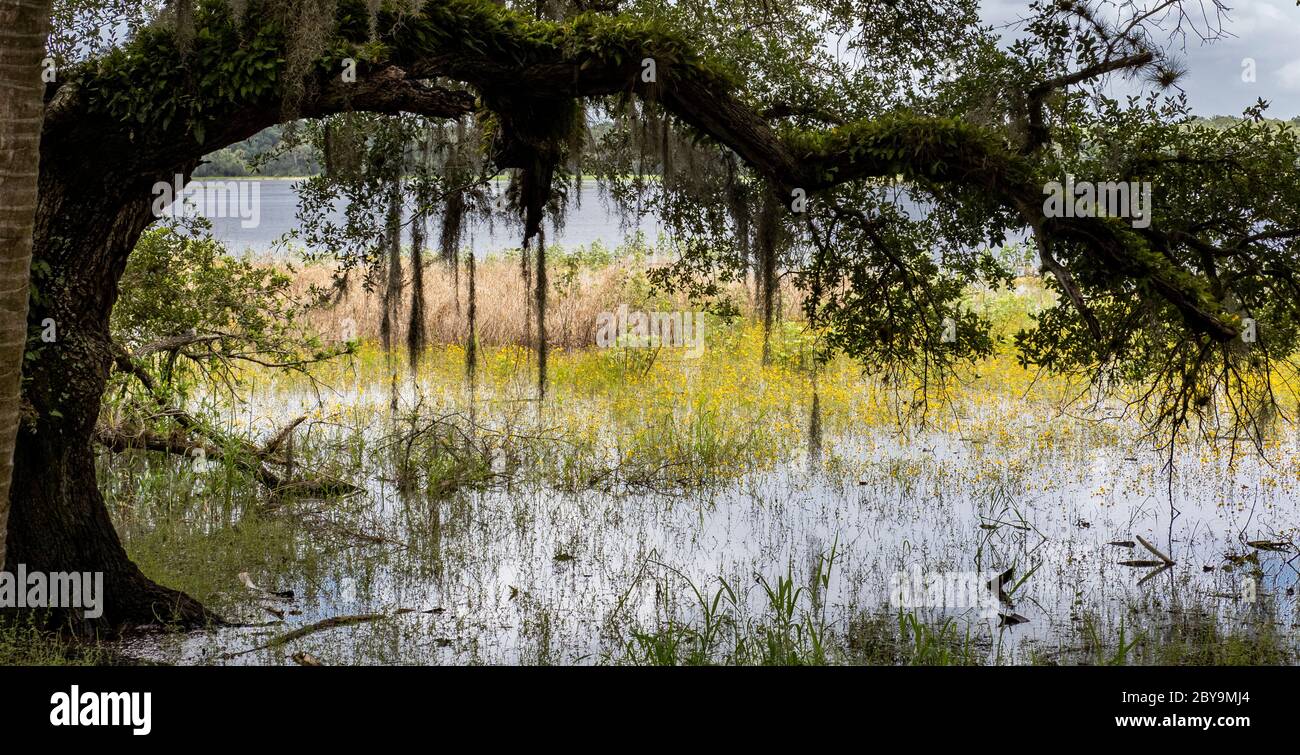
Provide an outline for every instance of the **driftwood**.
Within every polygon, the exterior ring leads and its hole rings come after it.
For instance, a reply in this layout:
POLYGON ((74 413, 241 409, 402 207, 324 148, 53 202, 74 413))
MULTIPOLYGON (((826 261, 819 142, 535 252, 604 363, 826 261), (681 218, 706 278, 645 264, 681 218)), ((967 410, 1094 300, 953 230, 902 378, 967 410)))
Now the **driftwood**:
POLYGON ((311 654, 303 651, 298 651, 291 655, 292 660, 302 666, 321 666, 325 665, 321 661, 311 654))
POLYGON ((296 629, 276 637, 269 641, 262 649, 278 647, 318 632, 339 627, 371 622, 392 616, 410 612, 410 609, 400 609, 393 614, 375 613, 368 614, 348 615, 333 617, 308 625, 296 629))
POLYGON ((1292 546, 1291 542, 1283 541, 1276 541, 1256 540, 1254 541, 1247 541, 1246 545, 1259 550, 1264 550, 1278 552, 1289 552, 1292 546))
POLYGON ((1161 562, 1166 565, 1174 565, 1176 562, 1155 547, 1149 542, 1140 536, 1135 535, 1136 540, 1149 551, 1161 559, 1161 562))
POLYGON ((1172 568, 1173 563, 1165 563, 1152 571, 1146 575, 1141 579, 1137 583, 1139 586, 1172 568))
POLYGON ((317 632, 339 627, 364 623, 386 618, 388 614, 373 613, 368 614, 337 616, 308 625, 277 636, 265 643, 242 651, 224 654, 221 659, 228 660, 244 655, 263 650, 272 649, 317 632))
MULTIPOLYGON (((415 609, 401 608, 391 613, 376 613, 336 616, 301 627, 275 637, 264 644, 238 652, 224 654, 220 658, 227 660, 258 651, 276 648, 318 632, 340 627, 366 623, 405 614, 414 613, 415 609)), ((431 614, 440 612, 439 608, 421 612, 431 614)))
MULTIPOLYGON (((1136 541, 1152 554, 1157 556, 1159 560, 1145 560, 1137 559, 1120 561, 1117 565, 1135 568, 1151 568, 1152 571, 1143 576, 1136 584, 1141 585, 1173 567, 1177 563, 1145 539, 1138 535, 1134 535, 1136 541)), ((1109 545, 1120 547, 1134 547, 1134 543, 1130 541, 1112 541, 1109 545)))

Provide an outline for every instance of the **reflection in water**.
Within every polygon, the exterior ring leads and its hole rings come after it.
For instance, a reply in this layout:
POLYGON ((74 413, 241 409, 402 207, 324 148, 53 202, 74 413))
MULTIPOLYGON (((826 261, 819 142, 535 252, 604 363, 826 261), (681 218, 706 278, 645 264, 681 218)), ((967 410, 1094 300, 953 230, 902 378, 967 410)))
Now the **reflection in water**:
MULTIPOLYGON (((287 565, 266 579, 296 594, 290 628, 333 616, 415 609, 411 614, 317 634, 297 645, 333 663, 593 663, 620 658, 631 629, 655 625, 667 611, 686 622, 699 612, 686 580, 711 593, 723 578, 739 592, 741 605, 759 613, 767 600, 755 577, 790 573, 806 581, 814 563, 834 545, 839 555, 822 599, 833 631, 844 636, 863 615, 893 615, 888 589, 896 572, 1014 571, 1013 610, 1029 622, 1001 629, 974 609, 920 608, 914 613, 932 623, 954 616, 970 632, 982 662, 1048 662, 1080 650, 1082 626, 1112 639, 1120 627, 1164 625, 1190 614, 1227 629, 1267 625, 1294 636, 1297 571, 1291 553, 1251 547, 1247 541, 1284 539, 1295 530, 1297 451, 1284 448, 1277 468, 1251 459, 1228 462, 1192 448, 1180 463, 1173 490, 1173 524, 1162 456, 1084 433, 1069 440, 1007 443, 1007 438, 1042 436, 1028 419, 1003 420, 1009 406, 990 406, 964 417, 971 427, 993 428, 986 433, 921 433, 904 442, 885 430, 837 438, 825 451, 831 462, 810 472, 805 457, 794 458, 715 489, 673 494, 568 492, 533 484, 443 498, 401 493, 384 449, 386 393, 372 388, 343 396, 344 414, 363 421, 371 498, 355 498, 367 535, 324 527, 344 544, 330 549, 319 535, 304 536, 295 548, 328 555, 287 565), (1142 583, 1147 570, 1120 566, 1119 561, 1155 558, 1130 541, 1143 537, 1175 560, 1177 565, 1142 583), (1253 600, 1242 597, 1253 580, 1253 600)), ((246 663, 288 663, 285 647, 223 657, 264 643, 285 625, 193 636, 149 650, 173 661, 246 663)), ((315 396, 266 390, 242 416, 262 423, 313 411, 315 396)), ((355 444, 339 426, 313 426, 315 444, 355 444)), ((297 516, 331 518, 341 504, 295 501, 297 516)))

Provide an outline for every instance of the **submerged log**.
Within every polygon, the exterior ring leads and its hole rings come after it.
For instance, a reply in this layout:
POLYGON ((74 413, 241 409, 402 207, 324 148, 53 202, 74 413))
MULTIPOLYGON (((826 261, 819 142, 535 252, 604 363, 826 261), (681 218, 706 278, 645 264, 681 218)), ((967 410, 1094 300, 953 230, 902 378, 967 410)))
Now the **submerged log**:
POLYGON ((195 437, 179 429, 168 433, 161 433, 144 427, 100 425, 96 427, 94 439, 100 445, 119 453, 134 450, 152 451, 195 458, 230 461, 238 467, 249 472, 273 494, 312 498, 340 497, 360 493, 364 489, 351 483, 325 475, 292 478, 278 474, 267 468, 266 463, 275 459, 257 454, 227 454, 228 444, 217 444, 195 437))

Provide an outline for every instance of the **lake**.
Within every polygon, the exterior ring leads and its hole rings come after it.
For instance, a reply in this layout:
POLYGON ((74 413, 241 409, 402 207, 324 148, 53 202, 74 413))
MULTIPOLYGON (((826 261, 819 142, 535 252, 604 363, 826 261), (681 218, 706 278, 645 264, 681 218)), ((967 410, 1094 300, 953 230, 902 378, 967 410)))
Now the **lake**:
MULTIPOLYGON (((187 191, 202 192, 205 199, 197 203, 201 214, 211 221, 213 237, 224 243, 231 252, 259 256, 278 256, 285 253, 278 245, 288 232, 298 227, 299 196, 296 187, 300 179, 239 180, 243 191, 255 191, 257 201, 255 223, 233 211, 210 211, 220 206, 215 200, 222 179, 193 181, 187 191)), ((563 227, 557 231, 552 222, 546 226, 548 244, 571 248, 598 242, 613 250, 640 231, 649 243, 656 242, 663 229, 658 219, 651 214, 634 223, 624 222, 593 180, 583 184, 579 202, 571 203, 563 227)), ((464 244, 481 256, 520 246, 520 228, 500 221, 490 224, 476 218, 465 230, 464 244)), ((341 222, 344 217, 344 206, 340 204, 330 218, 341 222)), ((504 184, 493 182, 492 191, 504 192, 504 184)))

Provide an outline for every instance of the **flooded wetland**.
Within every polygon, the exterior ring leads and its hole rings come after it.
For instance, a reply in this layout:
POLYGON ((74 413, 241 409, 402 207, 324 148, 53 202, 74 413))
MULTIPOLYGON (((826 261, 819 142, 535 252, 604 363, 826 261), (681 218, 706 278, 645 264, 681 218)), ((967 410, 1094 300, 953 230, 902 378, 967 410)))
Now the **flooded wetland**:
MULTIPOLYGON (((193 595, 234 625, 191 634, 149 634, 126 643, 124 654, 158 661, 198 664, 1282 664, 1296 663, 1300 467, 1294 428, 1262 441, 1263 454, 1182 438, 1172 454, 1114 399, 1091 400, 1085 384, 1039 374, 998 353, 941 388, 922 413, 915 410, 916 387, 874 376, 843 357, 813 367, 803 324, 787 320, 772 332, 765 366, 762 328, 743 320, 710 322, 704 350, 575 347, 551 353, 549 394, 537 402, 531 351, 512 345, 483 346, 472 386, 465 378, 465 349, 455 344, 432 347, 415 370, 374 344, 300 374, 252 368, 237 381, 238 402, 216 390, 194 398, 208 422, 257 445, 275 442, 289 481, 273 495, 248 470, 223 459, 104 453, 100 459, 101 484, 128 552, 148 576, 193 595), (292 491, 294 480, 346 482, 345 495, 292 491)), ((1016 291, 974 297, 1017 318, 1046 295, 1027 278, 1016 291)))

